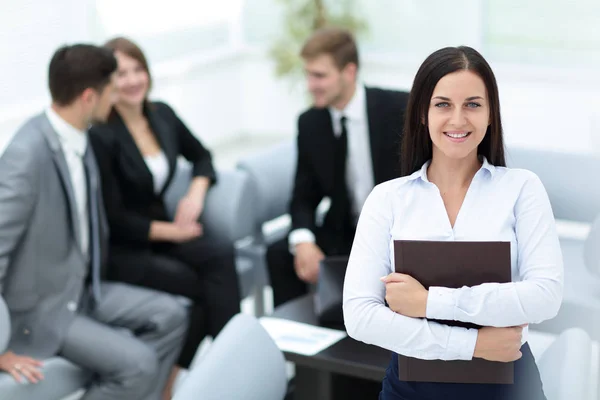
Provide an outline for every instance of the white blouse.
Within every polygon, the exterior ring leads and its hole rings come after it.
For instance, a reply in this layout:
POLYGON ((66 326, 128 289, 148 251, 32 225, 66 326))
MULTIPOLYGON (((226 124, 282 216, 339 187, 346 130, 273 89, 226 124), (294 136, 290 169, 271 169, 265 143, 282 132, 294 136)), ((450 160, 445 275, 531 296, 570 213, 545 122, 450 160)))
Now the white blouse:
POLYGON ((145 162, 153 177, 154 189, 155 193, 157 194, 161 192, 167 180, 169 173, 169 167, 168 160, 163 151, 156 154, 144 157, 145 162))
MULTIPOLYGON (((493 166, 484 159, 482 167, 474 177, 452 229, 439 189, 427 179, 428 163, 412 175, 389 181, 376 186, 367 199, 360 216, 345 278, 343 307, 346 329, 351 337, 404 355, 423 359, 472 360, 477 337, 477 330, 449 326, 425 319, 408 317, 395 313, 385 305, 385 285, 380 278, 394 271, 393 241, 401 239, 448 241, 507 241, 511 242, 512 283, 490 283, 457 289, 430 287, 426 311, 426 318, 469 322, 484 326, 506 327, 539 322, 555 317, 560 307, 563 289, 563 261, 553 215, 546 191, 538 177, 530 171, 493 166)), ((525 342, 527 329, 522 332, 525 342)))

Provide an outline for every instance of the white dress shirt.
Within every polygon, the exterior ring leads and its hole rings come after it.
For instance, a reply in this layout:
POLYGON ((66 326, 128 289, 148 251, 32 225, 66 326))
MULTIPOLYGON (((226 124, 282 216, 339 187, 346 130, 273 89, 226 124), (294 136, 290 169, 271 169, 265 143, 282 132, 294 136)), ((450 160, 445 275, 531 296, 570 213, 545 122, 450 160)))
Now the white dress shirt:
MULTIPOLYGON (((478 241, 507 241, 511 243, 512 283, 490 283, 457 289, 430 287, 426 310, 426 318, 469 322, 484 326, 507 327, 544 321, 556 316, 562 300, 563 282, 563 262, 553 215, 546 191, 538 177, 534 173, 524 170, 495 167, 483 159, 483 165, 474 177, 452 228, 439 189, 427 179, 428 163, 412 175, 383 183, 374 188, 362 210, 345 278, 343 304, 345 324, 349 334, 356 339, 405 355, 422 359, 472 360, 477 337, 477 330, 445 325, 425 319, 407 317, 396 313, 384 305, 385 287, 380 278, 394 271, 393 240, 478 241)), ((523 342, 526 341, 527 330, 523 330, 523 342)))
MULTIPOLYGON (((365 85, 357 84, 355 94, 343 111, 330 106, 329 110, 332 120, 334 133, 337 138, 342 134, 341 117, 346 116, 347 139, 348 143, 346 163, 346 182, 349 192, 351 207, 353 213, 357 218, 366 199, 374 186, 373 170, 368 121, 365 85)), ((293 253, 296 244, 306 242, 315 242, 315 235, 309 229, 296 229, 289 234, 290 251, 293 253)))
POLYGON ((46 115, 52 127, 57 134, 68 166, 75 199, 80 230, 80 241, 83 253, 85 257, 89 257, 89 237, 90 233, 89 229, 87 187, 87 180, 85 171, 84 158, 88 143, 86 132, 78 130, 63 119, 51 108, 46 108, 46 115))
POLYGON ((167 180, 169 173, 169 167, 168 160, 162 150, 159 153, 144 157, 145 162, 147 166, 153 177, 154 191, 157 194, 161 192, 167 180))

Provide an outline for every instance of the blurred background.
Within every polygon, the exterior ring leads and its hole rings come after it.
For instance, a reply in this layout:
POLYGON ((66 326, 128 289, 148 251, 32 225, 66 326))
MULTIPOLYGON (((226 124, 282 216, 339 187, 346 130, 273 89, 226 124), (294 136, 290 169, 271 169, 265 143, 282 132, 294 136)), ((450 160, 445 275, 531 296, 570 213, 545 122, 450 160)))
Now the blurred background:
MULTIPOLYGON (((50 104, 46 75, 50 57, 60 45, 81 42, 100 44, 116 36, 126 36, 139 44, 148 57, 153 80, 151 99, 167 101, 212 153, 218 170, 233 168, 239 160, 295 137, 297 116, 310 105, 298 55, 302 43, 315 27, 330 23, 346 26, 357 34, 360 56, 360 80, 367 85, 409 90, 420 63, 432 52, 444 46, 470 45, 482 53, 492 67, 498 80, 506 144, 513 148, 515 165, 529 167, 541 177, 552 201, 565 260, 566 294, 561 316, 537 330, 559 334, 571 326, 582 326, 592 339, 564 339, 546 359, 546 382, 554 382, 553 400, 579 398, 557 388, 570 388, 579 371, 590 372, 589 384, 581 378, 579 386, 589 386, 589 399, 600 398, 600 264, 598 258, 600 227, 597 161, 600 151, 600 0, 166 0, 0 0, 0 154, 21 123, 50 104), (595 233, 589 229, 595 219, 595 233)), ((286 231, 289 218, 283 215, 269 225, 259 219, 260 232, 286 231)), ((538 355, 550 341, 532 341, 538 355)), ((274 195, 287 199, 289 192, 274 195)))
POLYGON ((284 50, 294 55, 314 17, 316 6, 325 18, 351 25, 357 32, 361 54, 361 78, 367 85, 409 89, 418 66, 429 53, 443 46, 465 44, 476 48, 488 59, 497 75, 507 142, 516 145, 573 152, 600 152, 600 77, 597 72, 600 65, 600 3, 596 0, 392 0, 170 0, 166 2, 151 2, 144 0, 0 0, 0 52, 2 59, 0 82, 0 148, 26 118, 39 111, 49 103, 46 78, 47 67, 51 53, 61 44, 79 42, 101 43, 116 35, 125 35, 138 42, 148 55, 154 79, 152 98, 166 100, 213 151, 218 166, 231 166, 240 155, 295 135, 296 116, 309 104, 297 65, 284 50), (293 72, 281 76, 276 73, 287 69, 293 72))

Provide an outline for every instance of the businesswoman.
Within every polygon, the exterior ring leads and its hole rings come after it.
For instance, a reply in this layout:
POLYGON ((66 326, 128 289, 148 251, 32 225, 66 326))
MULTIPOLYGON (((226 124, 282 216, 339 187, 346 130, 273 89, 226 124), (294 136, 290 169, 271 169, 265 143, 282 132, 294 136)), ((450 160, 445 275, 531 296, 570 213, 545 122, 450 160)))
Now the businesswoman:
POLYGON ((537 176, 529 171, 505 168, 498 90, 495 78, 489 65, 479 53, 467 46, 437 50, 426 59, 416 74, 407 107, 401 155, 403 177, 376 186, 365 203, 360 217, 345 279, 343 308, 346 327, 351 337, 391 350, 393 356, 382 385, 381 399, 423 400, 428 399, 485 399, 536 400, 545 398, 538 371, 526 340, 527 324, 540 322, 556 316, 562 300, 563 280, 562 258, 552 212, 546 192, 537 176), (432 287, 427 290, 411 276, 394 273, 393 241, 398 239, 461 241, 510 241, 513 283, 490 283, 457 289, 432 287), (515 361, 515 383, 510 385, 459 384, 408 382, 399 380, 398 354, 422 359, 467 360, 478 358, 503 362, 515 361), (448 326, 428 319, 464 321, 483 326, 480 330, 448 326))
MULTIPOLYGON (((151 77, 145 56, 137 45, 125 38, 115 38, 104 45, 114 51, 118 62, 116 81, 118 98, 107 124, 92 127, 90 139, 99 164, 105 205, 110 228, 111 246, 109 263, 110 275, 113 279, 192 298, 189 332, 178 362, 179 367, 188 368, 199 344, 206 334, 215 336, 233 315, 239 312, 240 301, 234 262, 233 244, 217 242, 206 237, 198 220, 202 212, 206 192, 216 179, 210 153, 190 131, 167 104, 149 101, 147 97, 151 86, 151 77), (167 218, 163 201, 163 195, 173 176, 177 160, 181 154, 193 164, 193 177, 186 196, 179 203, 173 222, 167 218)), ((170 383, 174 380, 178 368, 174 369, 170 383)), ((165 398, 170 397, 168 385, 165 398)))

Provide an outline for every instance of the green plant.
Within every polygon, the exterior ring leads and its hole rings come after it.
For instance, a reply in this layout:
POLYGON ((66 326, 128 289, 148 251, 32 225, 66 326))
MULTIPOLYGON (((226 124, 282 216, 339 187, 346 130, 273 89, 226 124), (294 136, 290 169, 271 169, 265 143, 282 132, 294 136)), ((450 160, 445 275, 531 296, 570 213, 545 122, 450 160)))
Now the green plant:
POLYGON ((366 21, 357 15, 355 0, 336 0, 332 1, 320 0, 279 0, 285 10, 284 27, 285 29, 280 38, 272 46, 269 53, 275 64, 275 72, 278 77, 290 77, 294 79, 302 77, 302 63, 299 53, 304 42, 314 30, 327 26, 338 26, 348 29, 356 36, 365 33, 367 29, 366 21))

